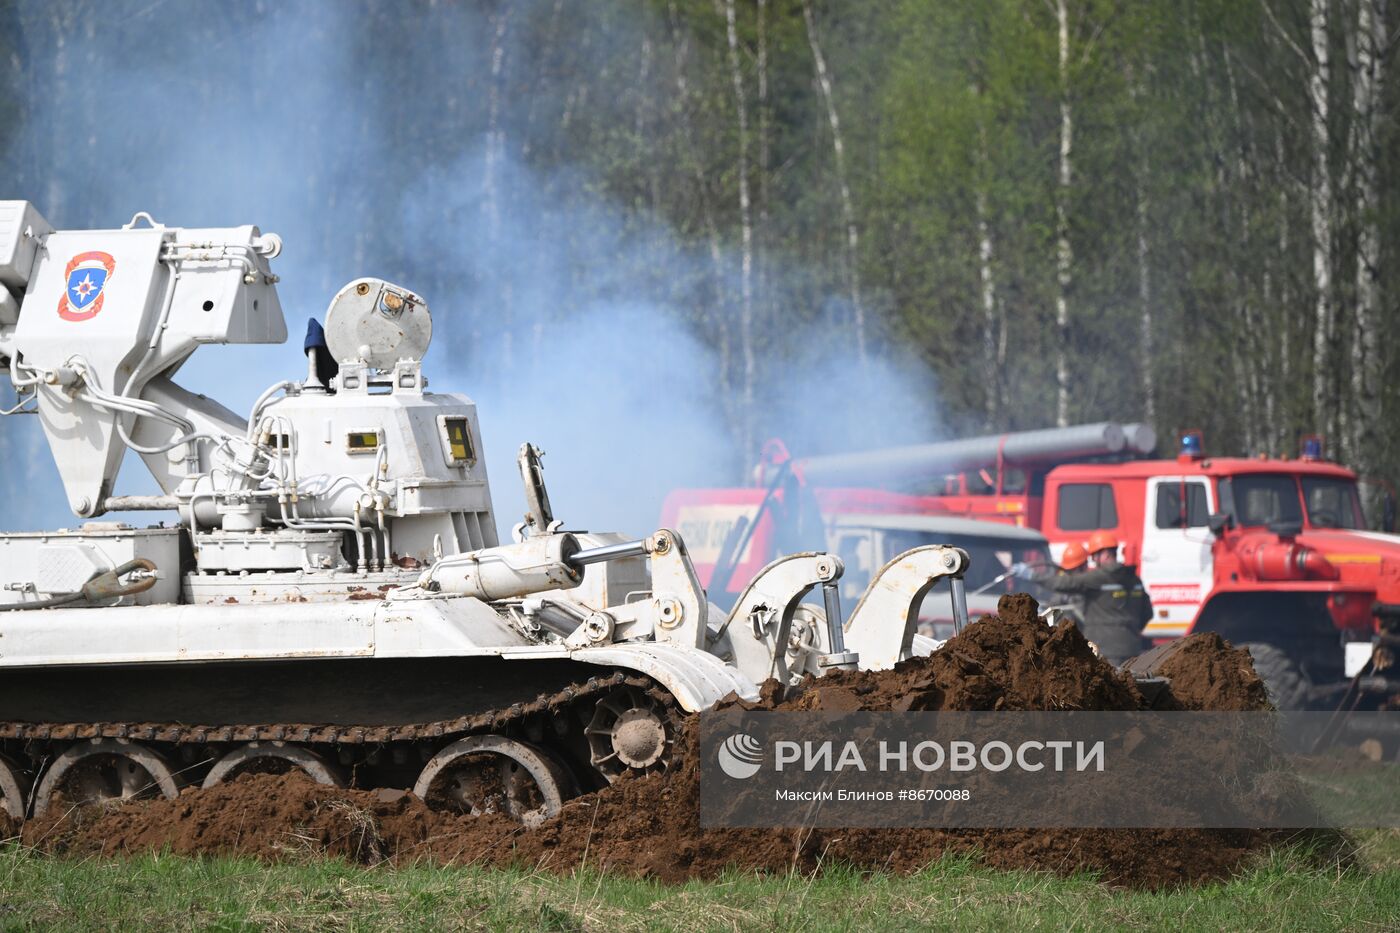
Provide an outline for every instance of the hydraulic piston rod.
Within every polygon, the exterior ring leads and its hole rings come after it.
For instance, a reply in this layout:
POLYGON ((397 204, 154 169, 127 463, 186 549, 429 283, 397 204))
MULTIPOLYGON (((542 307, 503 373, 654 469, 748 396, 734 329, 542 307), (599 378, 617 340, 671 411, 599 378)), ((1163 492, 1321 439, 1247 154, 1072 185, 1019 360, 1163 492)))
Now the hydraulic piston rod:
POLYGON ((858 654, 847 650, 845 645, 842 613, 838 585, 834 580, 821 585, 828 629, 829 653, 822 657, 820 664, 824 668, 856 669, 859 658, 858 654))
POLYGON ((115 496, 106 498, 103 502, 104 511, 172 510, 178 509, 180 504, 178 498, 174 496, 115 496))
POLYGON ((580 550, 568 558, 568 562, 575 567, 580 567, 591 564, 642 556, 647 554, 645 539, 580 550))
POLYGON ((963 576, 954 576, 949 579, 955 635, 961 633, 969 623, 968 611, 966 601, 965 582, 963 576))

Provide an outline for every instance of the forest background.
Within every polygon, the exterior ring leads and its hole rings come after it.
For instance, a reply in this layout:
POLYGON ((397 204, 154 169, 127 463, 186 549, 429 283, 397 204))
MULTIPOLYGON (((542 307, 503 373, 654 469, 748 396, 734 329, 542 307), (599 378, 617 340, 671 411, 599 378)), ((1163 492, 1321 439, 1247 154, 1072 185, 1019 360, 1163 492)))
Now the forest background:
MULTIPOLYGON (((1386 271, 1400 247, 1400 84, 1391 75, 1400 14, 1388 0, 555 0, 221 3, 0 0, 0 197, 31 199, 58 227, 116 226, 140 208, 179 226, 257 223, 288 238, 279 273, 293 336, 345 280, 369 273, 405 283, 433 303, 450 386, 494 405, 495 456, 507 463, 521 439, 537 438, 600 496, 633 501, 638 524, 671 484, 740 481, 766 437, 781 436, 799 453, 1108 419, 1152 421, 1170 455, 1175 432, 1200 428, 1212 453, 1294 455, 1303 434, 1323 433, 1329 453, 1368 476, 1400 481, 1397 280, 1386 271), (641 463, 670 465, 655 490, 636 478, 641 463)), ((289 356, 274 373, 259 363, 200 371, 201 388, 248 396, 298 364, 289 356)), ((6 424, 3 444, 35 444, 37 435, 6 424)))

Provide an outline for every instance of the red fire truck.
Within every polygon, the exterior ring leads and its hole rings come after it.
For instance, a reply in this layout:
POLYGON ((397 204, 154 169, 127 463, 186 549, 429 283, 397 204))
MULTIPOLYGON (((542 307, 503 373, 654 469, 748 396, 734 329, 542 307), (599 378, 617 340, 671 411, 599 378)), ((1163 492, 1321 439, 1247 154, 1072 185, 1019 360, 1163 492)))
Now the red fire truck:
MULTIPOLYGON (((961 516, 1039 529, 1050 542, 1052 554, 1100 529, 1112 530, 1122 542, 1123 561, 1136 566, 1154 603, 1154 616, 1145 633, 1160 642, 1196 631, 1216 631, 1236 644, 1248 646, 1277 703, 1284 708, 1335 704, 1343 695, 1400 696, 1400 682, 1386 677, 1394 650, 1400 647, 1400 536, 1368 529, 1354 472, 1321 458, 1321 443, 1309 438, 1299 459, 1206 457, 1198 434, 1185 434, 1179 455, 1171 459, 1148 459, 1156 440, 1148 426, 1106 423, 792 461, 778 445, 770 445, 756 478, 773 489, 796 484, 809 489, 828 515, 861 496, 899 495, 910 512, 961 516)), ((732 495, 738 490, 686 490, 672 495, 678 503, 732 495)), ((1393 526, 1393 497, 1389 497, 1380 526, 1393 526)))

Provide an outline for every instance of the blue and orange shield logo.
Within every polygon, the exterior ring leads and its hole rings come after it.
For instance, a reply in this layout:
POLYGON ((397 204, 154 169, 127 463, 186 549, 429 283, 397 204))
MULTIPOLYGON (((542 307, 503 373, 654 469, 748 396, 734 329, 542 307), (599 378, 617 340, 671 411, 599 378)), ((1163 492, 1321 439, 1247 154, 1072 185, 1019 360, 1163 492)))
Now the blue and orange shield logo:
POLYGON ((65 271, 66 289, 58 304, 58 314, 61 319, 74 322, 87 320, 97 315, 102 308, 104 288, 114 272, 115 260, 110 254, 98 251, 91 251, 76 255, 68 263, 65 271))

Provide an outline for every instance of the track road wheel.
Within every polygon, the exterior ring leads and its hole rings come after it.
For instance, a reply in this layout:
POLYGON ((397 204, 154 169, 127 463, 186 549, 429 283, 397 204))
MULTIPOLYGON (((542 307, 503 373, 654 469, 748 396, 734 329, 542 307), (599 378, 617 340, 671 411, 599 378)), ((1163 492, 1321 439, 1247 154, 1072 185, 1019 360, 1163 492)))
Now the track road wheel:
POLYGON ((414 793, 431 807, 479 815, 487 813, 503 813, 531 827, 558 813, 564 800, 574 794, 574 784, 566 768, 547 751, 527 743, 496 735, 469 736, 446 747, 430 760, 415 783, 414 793))
POLYGON ((23 819, 27 811, 29 783, 24 774, 9 760, 0 755, 0 809, 16 820, 23 819))
POLYGON ((36 816, 43 816, 56 795, 62 794, 67 801, 76 805, 106 804, 160 796, 171 799, 178 796, 180 783, 164 757, 146 746, 124 739, 102 738, 72 745, 57 757, 45 774, 38 787, 34 808, 36 816))
POLYGON ((1291 658, 1281 649, 1268 643, 1246 643, 1239 646, 1250 652, 1255 670, 1265 684, 1270 700, 1278 710, 1287 711, 1307 709, 1312 684, 1307 676, 1291 658))
POLYGON ((611 783, 629 770, 639 773, 650 773, 664 770, 669 764, 675 736, 675 728, 670 705, 649 691, 629 685, 618 688, 599 700, 585 730, 589 746, 591 764, 611 783))
POLYGON ((246 773, 260 773, 283 774, 297 769, 318 783, 336 787, 346 787, 345 775, 340 769, 309 749, 279 741, 247 743, 231 751, 216 762, 202 784, 203 788, 210 788, 246 773))

